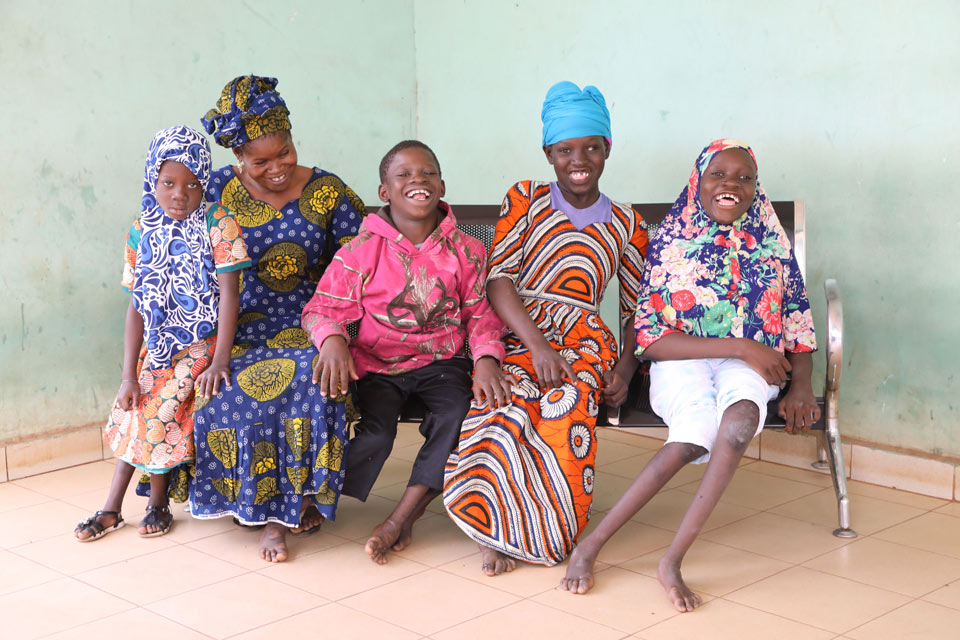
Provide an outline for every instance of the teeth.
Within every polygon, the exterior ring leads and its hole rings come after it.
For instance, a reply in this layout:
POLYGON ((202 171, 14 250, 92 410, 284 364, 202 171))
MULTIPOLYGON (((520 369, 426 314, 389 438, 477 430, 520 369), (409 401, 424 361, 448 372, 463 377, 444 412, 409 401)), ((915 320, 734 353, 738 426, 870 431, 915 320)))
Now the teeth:
POLYGON ((588 176, 588 172, 584 171, 574 171, 570 173, 571 177, 575 179, 580 179, 584 178, 588 176))
POLYGON ((734 204, 739 204, 740 200, 737 196, 728 193, 724 193, 717 196, 715 200, 719 202, 721 200, 732 200, 734 204))
POLYGON ((421 189, 416 189, 406 193, 406 197, 411 198, 421 195, 425 197, 429 197, 430 193, 428 191, 421 189))
POLYGON ((285 179, 285 175, 281 175, 281 176, 273 178, 270 178, 270 181, 275 183, 279 183, 281 182, 285 179))

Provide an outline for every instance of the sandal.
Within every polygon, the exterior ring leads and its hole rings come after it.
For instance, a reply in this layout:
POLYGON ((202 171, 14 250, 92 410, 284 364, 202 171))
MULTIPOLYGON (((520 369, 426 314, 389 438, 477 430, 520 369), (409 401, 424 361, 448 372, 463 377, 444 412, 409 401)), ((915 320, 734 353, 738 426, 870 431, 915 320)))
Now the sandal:
POLYGON ((164 535, 169 532, 172 525, 173 517, 168 505, 161 506, 149 505, 146 508, 146 515, 140 523, 140 527, 155 526, 161 526, 159 530, 151 532, 143 533, 138 532, 140 537, 145 538, 156 537, 164 535))
POLYGON ((84 538, 77 537, 78 542, 85 543, 98 539, 124 526, 125 522, 122 517, 121 513, 118 511, 98 510, 94 515, 79 523, 74 531, 75 537, 77 533, 84 531, 90 531, 91 535, 84 538), (105 526, 98 520, 103 515, 110 516, 114 516, 115 520, 113 524, 109 526, 105 526))
MULTIPOLYGON (((301 526, 289 529, 290 535, 297 537, 305 537, 313 534, 319 531, 322 525, 326 520, 312 504, 304 510, 303 514, 306 514, 310 509, 314 510, 319 518, 319 521, 312 527, 305 529, 301 526)), ((303 515, 301 515, 301 523, 303 519, 303 515)))

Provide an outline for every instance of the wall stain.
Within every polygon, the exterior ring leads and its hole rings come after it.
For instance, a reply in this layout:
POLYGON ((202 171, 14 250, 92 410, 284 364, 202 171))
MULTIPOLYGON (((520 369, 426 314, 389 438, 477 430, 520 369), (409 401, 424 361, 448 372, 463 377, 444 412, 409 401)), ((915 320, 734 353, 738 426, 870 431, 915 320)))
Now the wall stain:
POLYGON ((81 189, 81 197, 84 203, 89 207, 94 206, 98 201, 94 193, 94 189, 92 185, 84 185, 81 189))

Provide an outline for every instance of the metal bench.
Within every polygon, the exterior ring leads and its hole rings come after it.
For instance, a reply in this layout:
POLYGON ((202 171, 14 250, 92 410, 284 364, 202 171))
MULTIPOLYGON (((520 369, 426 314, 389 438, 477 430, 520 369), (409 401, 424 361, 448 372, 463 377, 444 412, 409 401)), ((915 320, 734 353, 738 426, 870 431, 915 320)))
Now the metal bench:
MULTIPOLYGON (((818 433, 818 459, 811 464, 816 468, 830 470, 837 499, 839 527, 833 532, 836 537, 851 538, 857 535, 851 527, 849 499, 846 484, 845 468, 838 422, 838 396, 842 367, 842 306, 838 284, 834 279, 827 279, 824 283, 827 311, 826 333, 818 332, 820 350, 826 353, 826 377, 823 397, 817 399, 822 411, 821 419, 811 428, 818 433)), ((601 407, 597 423, 598 427, 642 428, 647 427, 665 427, 664 422, 650 409, 648 364, 643 362, 631 381, 627 401, 619 408, 601 407)), ((494 236, 494 228, 500 212, 499 205, 452 205, 461 230, 481 240, 489 250, 494 236)), ((773 204, 782 225, 792 243, 801 270, 805 278, 806 238, 804 207, 803 201, 778 201, 773 204)), ((672 204, 668 203, 633 204, 648 226, 651 240, 672 204)), ((784 428, 784 422, 777 414, 777 399, 768 406, 765 428, 784 428)), ((412 401, 404 408, 401 421, 419 421, 423 415, 423 407, 412 401)))

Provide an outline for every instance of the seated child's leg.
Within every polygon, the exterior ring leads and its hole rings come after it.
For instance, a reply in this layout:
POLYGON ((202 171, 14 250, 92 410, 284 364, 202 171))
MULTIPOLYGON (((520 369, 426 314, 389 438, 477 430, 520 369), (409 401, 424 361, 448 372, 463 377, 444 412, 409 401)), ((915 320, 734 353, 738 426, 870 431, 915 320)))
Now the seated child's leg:
POLYGON ((578 544, 571 555, 565 576, 560 587, 577 594, 583 594, 590 590, 594 584, 593 569, 598 554, 603 545, 665 485, 684 465, 705 455, 706 449, 695 444, 671 442, 665 444, 643 468, 637 478, 606 515, 593 532, 578 544))
POLYGON ((776 387, 770 387, 757 373, 740 361, 715 361, 715 383, 718 401, 718 410, 722 412, 716 441, 710 452, 706 470, 697 491, 670 547, 660 562, 658 574, 668 596, 679 611, 690 611, 701 603, 700 597, 691 591, 683 581, 680 570, 683 557, 694 541, 731 480, 741 459, 751 440, 761 430, 766 411, 766 403, 776 392, 776 387))
POLYGON ((388 549, 401 550, 410 543, 413 524, 423 513, 426 507, 442 490, 444 468, 447 458, 456 445, 461 423, 469 408, 472 395, 469 362, 458 359, 435 362, 405 375, 410 387, 403 390, 419 395, 425 407, 425 417, 419 429, 425 440, 416 457, 407 487, 398 505, 385 521, 375 529, 365 548, 373 560, 381 564, 385 563, 388 549))
POLYGON ((670 427, 667 442, 641 471, 638 477, 591 534, 578 544, 571 557, 561 587, 576 594, 583 594, 590 590, 594 584, 593 565, 603 544, 638 511, 686 464, 706 456, 716 435, 716 394, 714 390, 712 368, 706 360, 657 361, 652 364, 650 397, 653 409, 670 427), (700 390, 692 397, 690 389, 700 390))
POLYGON ((401 387, 407 374, 394 376, 371 373, 360 379, 357 384, 358 391, 357 398, 361 418, 355 428, 355 435, 350 441, 345 463, 345 477, 342 494, 365 501, 392 450, 397 431, 398 416, 407 396, 401 387))

